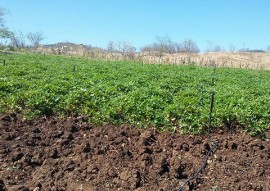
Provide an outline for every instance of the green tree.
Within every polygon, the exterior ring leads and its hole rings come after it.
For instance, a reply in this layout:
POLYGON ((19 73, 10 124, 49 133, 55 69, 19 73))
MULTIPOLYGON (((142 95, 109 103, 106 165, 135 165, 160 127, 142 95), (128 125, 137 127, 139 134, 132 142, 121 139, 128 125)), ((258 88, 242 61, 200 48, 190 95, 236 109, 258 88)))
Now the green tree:
POLYGON ((4 25, 4 21, 3 16, 4 16, 6 12, 5 9, 4 9, 0 7, 0 26, 3 27, 4 25))
POLYGON ((3 17, 4 16, 5 16, 7 12, 6 11, 4 8, 0 7, 0 38, 5 38, 3 39, 8 38, 10 38, 11 37, 13 33, 7 29, 5 25, 5 21, 3 17))

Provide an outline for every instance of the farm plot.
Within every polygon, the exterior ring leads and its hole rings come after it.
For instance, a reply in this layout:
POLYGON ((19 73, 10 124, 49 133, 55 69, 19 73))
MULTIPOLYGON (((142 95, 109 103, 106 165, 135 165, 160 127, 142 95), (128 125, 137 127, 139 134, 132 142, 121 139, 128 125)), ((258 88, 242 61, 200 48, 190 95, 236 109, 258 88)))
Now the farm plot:
POLYGON ((216 69, 215 82, 213 86, 213 69, 209 68, 190 66, 158 65, 144 65, 140 63, 96 61, 79 58, 69 58, 57 56, 27 55, 1 55, 0 59, 5 59, 5 64, 0 64, 0 113, 18 113, 27 118, 34 118, 40 116, 72 116, 79 115, 88 116, 90 121, 95 124, 128 124, 138 127, 147 127, 152 126, 161 129, 177 129, 183 132, 195 133, 201 132, 203 128, 209 125, 210 92, 215 92, 212 126, 219 126, 236 122, 246 127, 247 132, 258 133, 269 127, 270 121, 270 71, 221 68, 216 69))
POLYGON ((206 68, 191 66, 157 65, 144 65, 140 63, 100 61, 54 56, 30 55, 1 55, 0 59, 6 60, 0 67, 0 190, 41 190, 83 190, 87 191, 110 190, 155 190, 164 191, 179 190, 186 181, 197 173, 206 159, 206 168, 194 179, 184 186, 182 190, 255 190, 266 191, 270 189, 269 181, 270 135, 268 129, 270 120, 269 113, 270 75, 269 71, 219 68, 213 74, 213 68, 206 68), (211 128, 210 134, 191 135, 203 132, 209 126, 210 96, 214 95, 211 128), (217 149, 214 153, 210 153, 214 141, 217 149), (253 137, 244 132, 261 136, 253 137))

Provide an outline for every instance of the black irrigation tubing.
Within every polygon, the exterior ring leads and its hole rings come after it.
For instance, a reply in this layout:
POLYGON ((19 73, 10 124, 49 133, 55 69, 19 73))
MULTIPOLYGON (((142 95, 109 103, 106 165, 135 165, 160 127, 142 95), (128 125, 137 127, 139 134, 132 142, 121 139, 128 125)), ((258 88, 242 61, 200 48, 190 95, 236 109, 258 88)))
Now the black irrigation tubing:
POLYGON ((206 155, 203 163, 199 169, 194 175, 187 179, 186 178, 185 182, 181 185, 182 186, 175 191, 182 191, 185 185, 189 183, 192 180, 198 178, 199 174, 204 170, 207 164, 208 159, 212 152, 213 154, 216 151, 217 147, 217 142, 212 142, 212 146, 209 151, 208 151, 206 155))
MULTIPOLYGON (((210 155, 216 151, 217 147, 217 142, 215 141, 211 141, 211 145, 209 150, 206 155, 203 163, 196 173, 189 178, 185 180, 185 182, 175 191, 183 191, 185 185, 189 184, 190 181, 194 179, 197 179, 200 173, 206 168, 208 159, 210 155)), ((209 119, 208 134, 210 138, 210 129, 212 126, 212 115, 214 104, 214 100, 215 92, 213 91, 211 92, 210 101, 210 106, 209 119)), ((216 66, 214 62, 213 63, 213 68, 212 81, 211 85, 213 86, 215 85, 216 75, 216 66)))

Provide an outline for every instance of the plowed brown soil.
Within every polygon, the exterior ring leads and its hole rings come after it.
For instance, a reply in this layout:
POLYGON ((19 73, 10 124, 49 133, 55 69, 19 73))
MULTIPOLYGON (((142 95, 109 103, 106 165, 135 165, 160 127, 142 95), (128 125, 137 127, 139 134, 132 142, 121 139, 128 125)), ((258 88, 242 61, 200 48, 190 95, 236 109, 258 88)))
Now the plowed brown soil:
MULTIPOLYGON (((101 127, 94 127, 86 122, 85 118, 81 117, 61 119, 53 118, 44 118, 33 121, 24 121, 13 115, 1 116, 0 125, 0 190, 32 190, 39 191, 73 190, 96 191, 111 190, 166 191, 177 190, 184 181, 195 173, 203 163, 211 142, 209 137, 205 135, 195 136, 169 132, 161 133, 154 129, 140 130, 127 125, 115 126, 108 125, 101 127)), ((220 130, 211 134, 211 140, 217 141, 218 149, 208 159, 206 167, 198 177, 183 188, 183 190, 248 190, 265 191, 270 190, 270 152, 269 133, 264 140, 246 135, 240 131, 232 131, 234 127, 230 130, 220 130)))

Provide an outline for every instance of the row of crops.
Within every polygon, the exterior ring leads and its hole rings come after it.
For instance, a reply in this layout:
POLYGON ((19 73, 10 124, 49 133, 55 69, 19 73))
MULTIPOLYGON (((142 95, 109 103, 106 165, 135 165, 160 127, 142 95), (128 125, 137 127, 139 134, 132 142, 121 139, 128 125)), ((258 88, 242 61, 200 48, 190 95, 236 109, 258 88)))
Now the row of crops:
POLYGON ((178 128, 184 132, 196 133, 201 131, 203 127, 208 126, 209 120, 210 95, 214 90, 215 94, 213 117, 213 125, 218 126, 236 121, 242 124, 254 133, 262 131, 270 126, 270 71, 221 68, 216 69, 215 85, 212 84, 213 68, 209 67, 162 65, 144 65, 140 63, 86 60, 82 58, 71 58, 59 56, 49 56, 25 54, 26 55, 0 55, 0 59, 6 61, 0 63, 0 113, 16 112, 27 118, 33 118, 46 115, 66 116, 75 115, 87 115, 92 123, 109 123, 118 124, 127 123, 139 127, 153 126, 162 129, 169 129, 178 128))

